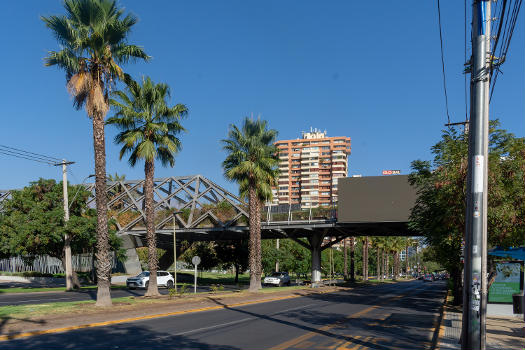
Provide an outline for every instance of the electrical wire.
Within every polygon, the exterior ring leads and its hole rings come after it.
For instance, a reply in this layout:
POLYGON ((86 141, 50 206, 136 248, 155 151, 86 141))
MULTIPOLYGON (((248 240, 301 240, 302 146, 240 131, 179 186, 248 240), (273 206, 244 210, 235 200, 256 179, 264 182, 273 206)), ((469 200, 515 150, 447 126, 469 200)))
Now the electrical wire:
POLYGON ((1 149, 5 151, 12 152, 22 155, 26 156, 40 159, 45 161, 54 162, 61 162, 62 160, 58 158, 44 155, 37 153, 32 152, 4 145, 0 145, 0 149, 1 149))
MULTIPOLYGON (((464 0, 464 61, 466 64, 467 60, 467 0, 464 0)), ((466 72, 464 72, 464 92, 465 114, 465 122, 468 122, 468 81, 466 72)))
POLYGON ((499 20, 498 30, 495 39, 495 43, 491 55, 490 72, 491 78, 490 99, 492 99, 498 77, 501 72, 500 67, 505 61, 506 59, 519 14, 523 0, 503 0, 502 6, 498 16, 499 20), (497 65, 494 66, 494 60, 497 59, 497 65), (509 6, 506 6, 508 2, 509 6))
POLYGON ((450 124, 450 119, 448 103, 448 97, 446 83, 445 65, 444 58, 443 41, 442 32, 441 15, 440 4, 440 0, 437 1, 438 19, 439 29, 439 33, 441 52, 442 74, 443 78, 443 82, 445 101, 448 124, 450 124))
POLYGON ((49 165, 55 165, 55 163, 53 162, 46 161, 35 158, 33 158, 15 153, 10 152, 0 149, 0 154, 5 154, 3 155, 11 156, 16 158, 29 160, 42 163, 49 165))

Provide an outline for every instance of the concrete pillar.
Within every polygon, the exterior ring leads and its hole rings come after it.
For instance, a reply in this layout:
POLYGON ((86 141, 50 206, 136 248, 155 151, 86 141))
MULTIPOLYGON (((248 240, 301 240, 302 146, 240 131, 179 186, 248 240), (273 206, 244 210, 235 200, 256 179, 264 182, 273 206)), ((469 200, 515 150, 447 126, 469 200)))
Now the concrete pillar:
POLYGON ((122 242, 122 246, 126 251, 126 260, 123 264, 125 269, 126 274, 137 275, 141 273, 142 271, 141 265, 139 260, 138 255, 135 249, 136 247, 135 240, 136 238, 130 235, 121 235, 122 242))
POLYGON ((317 287, 321 281, 321 246, 324 238, 324 234, 320 233, 314 233, 309 239, 311 247, 312 263, 312 287, 317 287))

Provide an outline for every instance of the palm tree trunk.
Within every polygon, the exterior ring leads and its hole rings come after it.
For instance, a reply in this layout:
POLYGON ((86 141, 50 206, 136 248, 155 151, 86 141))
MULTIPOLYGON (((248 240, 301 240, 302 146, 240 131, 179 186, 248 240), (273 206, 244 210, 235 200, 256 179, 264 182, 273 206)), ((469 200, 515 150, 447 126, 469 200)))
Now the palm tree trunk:
POLYGON ((366 274, 364 277, 365 277, 365 281, 368 282, 368 276, 370 275, 370 271, 369 267, 370 265, 368 262, 368 255, 369 249, 368 251, 369 245, 368 236, 365 237, 366 256, 365 262, 366 268, 365 270, 366 274))
POLYGON ((148 254, 148 267, 150 272, 148 289, 145 296, 159 296, 160 294, 158 290, 157 279, 157 274, 158 262, 156 241, 155 222, 155 218, 153 196, 154 165, 154 160, 149 161, 145 160, 145 180, 144 189, 145 201, 146 223, 148 254))
POLYGON ((350 280, 351 282, 355 282, 355 257, 354 242, 355 238, 351 236, 350 241, 350 280))
POLYGON ((363 279, 366 283, 368 280, 368 276, 369 272, 368 267, 368 237, 366 236, 364 241, 363 244, 363 279))
POLYGON ((343 272, 345 281, 346 280, 348 280, 348 265, 347 246, 347 239, 346 237, 343 241, 344 257, 344 267, 343 272))
POLYGON ((376 255, 376 270, 377 280, 380 281, 381 281, 381 250, 378 246, 377 248, 376 255))
POLYGON ((405 248, 405 278, 408 278, 409 269, 409 265, 408 248, 408 244, 405 248))
MULTIPOLYGON (((383 274, 385 279, 389 279, 386 277, 389 275, 388 271, 388 267, 390 260, 389 262, 388 252, 385 252, 385 267, 384 272, 383 274)), ((382 250, 384 251, 387 249, 382 250)))
POLYGON ((385 277, 385 250, 383 247, 382 252, 382 263, 381 276, 381 280, 384 281, 385 277))
POLYGON ((97 219, 97 241, 96 245, 97 249, 96 255, 97 263, 97 300, 95 305, 103 307, 111 306, 112 302, 110 292, 110 286, 111 260, 108 229, 107 207, 106 184, 106 166, 105 145, 104 122, 104 115, 99 112, 94 115, 92 120, 95 169, 95 188, 97 219))
POLYGON ((393 259, 394 267, 394 274, 393 279, 396 280, 397 280, 398 270, 398 250, 394 251, 394 261, 393 259))
POLYGON ((260 261, 260 225, 259 208, 259 204, 257 199, 255 186, 250 186, 249 191, 249 229, 250 233, 249 244, 249 257, 250 279, 250 283, 249 292, 255 292, 261 288, 260 273, 260 269, 259 265, 260 261))

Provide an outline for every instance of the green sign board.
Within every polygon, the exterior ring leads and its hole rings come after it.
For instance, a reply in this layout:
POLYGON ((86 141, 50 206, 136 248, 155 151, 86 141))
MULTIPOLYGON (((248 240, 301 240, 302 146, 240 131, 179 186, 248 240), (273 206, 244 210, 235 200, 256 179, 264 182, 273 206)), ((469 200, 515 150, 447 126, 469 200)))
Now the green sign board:
POLYGON ((496 263, 496 270, 497 274, 495 280, 489 290, 488 301, 496 303, 512 303, 512 294, 520 292, 520 285, 521 263, 496 263))

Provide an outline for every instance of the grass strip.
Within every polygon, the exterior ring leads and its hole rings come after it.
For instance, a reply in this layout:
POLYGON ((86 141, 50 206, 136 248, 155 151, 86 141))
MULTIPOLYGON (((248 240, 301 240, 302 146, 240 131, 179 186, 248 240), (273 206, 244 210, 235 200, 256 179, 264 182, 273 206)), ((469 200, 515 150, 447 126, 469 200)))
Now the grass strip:
MULTIPOLYGON (((17 293, 23 293, 44 292, 53 292, 51 291, 60 292, 64 292, 66 291, 65 287, 15 287, 11 288, 0 288, 0 294, 17 293)), ((96 290, 97 286, 82 286, 79 290, 96 290)), ((128 288, 124 285, 115 285, 110 288, 113 289, 125 289, 128 288)))

